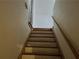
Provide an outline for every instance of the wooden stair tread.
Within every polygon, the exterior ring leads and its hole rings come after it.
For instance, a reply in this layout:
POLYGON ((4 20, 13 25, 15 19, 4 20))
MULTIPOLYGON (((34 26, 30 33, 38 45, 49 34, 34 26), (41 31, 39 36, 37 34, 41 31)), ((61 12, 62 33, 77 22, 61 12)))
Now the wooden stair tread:
POLYGON ((29 37, 29 38, 26 43, 22 51, 21 59, 62 59, 62 56, 59 48, 57 43, 56 38, 53 31, 51 30, 53 29, 47 28, 35 28, 33 29, 32 30, 32 31, 29 37))
POLYGON ((50 34, 51 35, 47 34, 31 34, 30 37, 46 37, 51 38, 56 37, 54 35, 50 34))
POLYGON ((53 34, 53 32, 51 31, 33 31, 30 33, 37 33, 41 34, 39 33, 44 34, 42 33, 47 34, 53 34))
POLYGON ((25 54, 30 53, 36 54, 41 55, 39 54, 50 55, 60 55, 59 49, 57 48, 38 48, 30 47, 26 47, 24 52, 25 54))
POLYGON ((46 56, 34 55, 22 55, 22 59, 61 59, 61 57, 59 56, 46 56))
POLYGON ((31 34, 31 36, 55 36, 52 34, 31 34))
POLYGON ((57 45, 54 41, 53 43, 51 42, 52 43, 48 42, 29 42, 28 41, 27 46, 29 46, 33 47, 31 46, 36 47, 49 47, 47 48, 51 47, 49 48, 57 47, 57 45))
POLYGON ((56 38, 31 38, 33 37, 29 38, 29 41, 39 41, 50 42, 55 42, 56 40, 56 38))

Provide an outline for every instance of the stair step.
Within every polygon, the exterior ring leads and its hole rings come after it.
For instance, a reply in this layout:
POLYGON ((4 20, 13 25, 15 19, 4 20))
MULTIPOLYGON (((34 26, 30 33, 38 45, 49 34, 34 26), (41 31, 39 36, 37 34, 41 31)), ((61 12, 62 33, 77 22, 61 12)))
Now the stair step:
POLYGON ((31 54, 31 53, 35 55, 58 55, 56 56, 60 55, 59 49, 57 48, 42 48, 30 47, 26 47, 24 52, 22 53, 25 54, 29 54, 27 53, 31 54))
POLYGON ((53 31, 51 30, 53 29, 47 28, 36 28, 32 29, 32 31, 26 44, 25 43, 26 47, 25 45, 24 48, 22 52, 21 59, 62 59, 62 55, 59 48, 58 47, 56 40, 56 38, 53 31))
POLYGON ((32 33, 38 33, 41 34, 39 33, 46 34, 53 34, 53 32, 51 31, 32 31, 32 33))
POLYGON ((61 56, 46 56, 34 55, 22 55, 22 59, 61 59, 61 56))
POLYGON ((34 37, 52 37, 50 38, 55 37, 53 34, 32 34, 29 36, 34 37))
POLYGON ((33 37, 29 38, 29 41, 33 41, 40 42, 56 42, 56 38, 31 38, 33 37))
POLYGON ((52 29, 48 28, 33 28, 33 31, 52 31, 52 29))
POLYGON ((32 47, 45 47, 52 48, 56 48, 57 46, 57 45, 54 41, 53 43, 51 42, 27 42, 27 46, 32 47))

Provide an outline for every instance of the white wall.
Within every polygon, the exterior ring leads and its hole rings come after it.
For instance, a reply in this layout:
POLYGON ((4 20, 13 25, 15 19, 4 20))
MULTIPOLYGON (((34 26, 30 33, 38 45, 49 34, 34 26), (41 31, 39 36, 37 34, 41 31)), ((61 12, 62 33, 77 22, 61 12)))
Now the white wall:
POLYGON ((54 12, 54 16, 56 20, 59 24, 69 39, 69 40, 78 53, 79 53, 79 0, 56 0, 54 12))
POLYGON ((28 26, 28 13, 25 7, 25 1, 24 0, 20 1, 22 0, 1 0, 3 1, 0 0, 0 59, 17 59, 17 58, 24 43, 26 39, 27 38, 30 31, 30 30, 28 26))
POLYGON ((53 27, 50 25, 54 25, 51 23, 53 22, 51 17, 53 14, 52 9, 53 11, 54 4, 54 0, 32 0, 34 1, 33 10, 33 26, 36 27, 53 27))

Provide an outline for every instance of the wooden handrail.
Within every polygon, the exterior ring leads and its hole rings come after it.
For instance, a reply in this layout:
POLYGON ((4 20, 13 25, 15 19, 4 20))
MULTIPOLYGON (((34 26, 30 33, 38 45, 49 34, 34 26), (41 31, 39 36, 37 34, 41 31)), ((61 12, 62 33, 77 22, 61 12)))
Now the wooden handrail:
POLYGON ((76 50, 71 43, 69 39, 60 26, 53 16, 52 17, 54 21, 57 25, 62 34, 66 40, 73 53, 76 58, 77 59, 79 59, 79 55, 76 50))

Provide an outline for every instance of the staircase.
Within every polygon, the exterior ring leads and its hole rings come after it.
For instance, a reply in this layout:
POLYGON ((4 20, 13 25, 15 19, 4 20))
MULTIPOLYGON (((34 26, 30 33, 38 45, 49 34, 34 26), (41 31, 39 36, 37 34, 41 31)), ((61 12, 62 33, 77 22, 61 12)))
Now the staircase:
POLYGON ((22 53, 21 57, 22 55, 21 59, 63 59, 62 56, 59 46, 56 40, 56 38, 52 30, 50 29, 40 29, 36 28, 38 29, 33 29, 30 35, 28 40, 25 45, 24 49, 23 49, 22 53))

